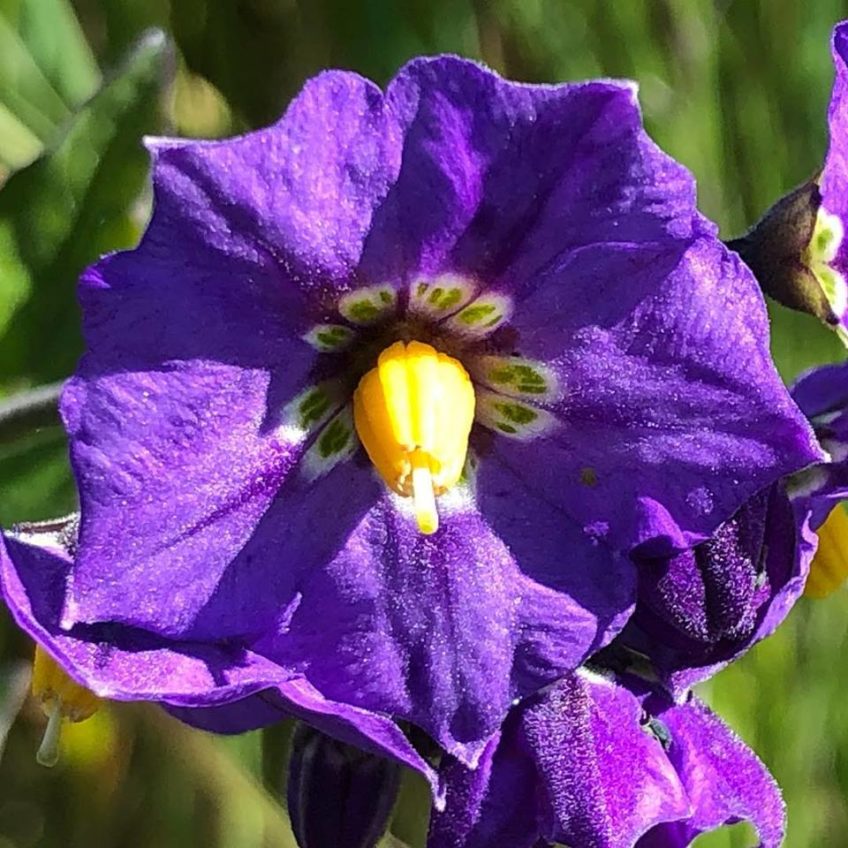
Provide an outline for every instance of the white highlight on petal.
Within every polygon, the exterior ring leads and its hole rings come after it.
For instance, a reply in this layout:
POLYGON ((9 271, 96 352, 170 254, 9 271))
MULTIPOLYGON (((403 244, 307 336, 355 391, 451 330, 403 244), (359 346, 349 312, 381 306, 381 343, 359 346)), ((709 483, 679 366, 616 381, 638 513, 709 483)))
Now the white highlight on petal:
POLYGON ((819 207, 816 222, 810 248, 811 257, 817 262, 831 263, 836 257, 844 237, 844 226, 840 217, 827 211, 824 207, 819 207))
MULTIPOLYGON (((441 524, 452 515, 470 512, 475 508, 475 497, 471 487, 465 483, 460 483, 438 496, 438 514, 441 524)), ((418 515, 414 498, 402 497, 389 489, 390 500, 395 510, 406 519, 415 523, 419 530, 418 515)))
MULTIPOLYGON (((848 312, 848 285, 843 274, 830 264, 836 259, 845 235, 843 222, 839 216, 829 212, 822 206, 818 211, 814 228, 804 259, 819 284, 827 299, 832 311, 841 321, 848 312)), ((836 329, 842 340, 846 341, 845 327, 836 329)))
POLYGON ((409 291, 409 311, 414 314, 424 315, 436 319, 446 318, 460 310, 471 300, 477 287, 473 281, 455 274, 449 273, 432 278, 420 277, 411 284, 409 291))
POLYGON ((322 353, 329 353, 341 351, 347 348, 355 337, 355 333, 351 328, 338 324, 325 323, 316 325, 302 336, 303 340, 322 353))
POLYGON ((384 284, 361 287, 347 293, 340 298, 338 305, 339 312, 347 320, 354 324, 364 326, 375 324, 396 311, 397 302, 397 293, 392 286, 384 284))
POLYGON ((348 404, 341 411, 331 418, 318 435, 315 441, 306 452, 301 462, 303 472, 309 482, 325 475, 339 464, 353 456, 360 444, 354 426, 352 405, 348 404))
POLYGON ((326 422, 341 403, 341 386, 333 381, 327 381, 306 387, 284 406, 280 414, 277 435, 285 442, 291 444, 299 444, 312 432, 326 422))
POLYGON ((557 419, 547 411, 517 399, 483 389, 476 389, 476 421, 500 435, 522 441, 527 441, 549 435, 558 425, 557 419))
POLYGON ((840 463, 848 459, 848 444, 831 439, 822 439, 821 444, 824 449, 830 456, 830 462, 835 463, 840 463))
POLYGON ((470 302, 446 322, 447 327, 460 335, 481 338, 491 334, 506 322, 511 317, 513 310, 512 299, 505 295, 497 293, 485 293, 470 302))
POLYGON ((829 481, 830 476, 825 466, 814 466, 796 473, 787 478, 786 489, 789 499, 794 500, 815 494, 824 488, 829 481))
POLYGON ((833 410, 835 411, 825 412, 811 418, 810 423, 815 427, 824 426, 829 424, 838 419, 843 413, 841 410, 833 410))

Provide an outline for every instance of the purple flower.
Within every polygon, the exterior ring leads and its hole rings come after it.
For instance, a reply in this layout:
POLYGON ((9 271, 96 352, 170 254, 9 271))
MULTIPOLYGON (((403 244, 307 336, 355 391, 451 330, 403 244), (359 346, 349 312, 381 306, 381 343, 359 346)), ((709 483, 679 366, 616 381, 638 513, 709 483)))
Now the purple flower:
POLYGON ((553 842, 589 848, 676 848, 688 845, 700 834, 744 819, 754 823, 764 848, 778 848, 784 833, 784 808, 779 790, 761 762, 718 718, 692 696, 680 705, 647 690, 643 684, 632 680, 626 685, 582 670, 567 677, 512 711, 500 732, 489 743, 475 771, 451 760, 441 766, 448 796, 445 812, 434 814, 427 848, 533 848, 553 842))
MULTIPOLYGON (((138 250, 107 257, 86 272, 80 284, 88 351, 61 402, 83 503, 79 548, 69 581, 60 625, 141 634, 158 644, 191 645, 205 657, 188 705, 211 704, 295 679, 319 699, 416 723, 461 761, 472 764, 514 700, 560 677, 610 640, 631 614, 637 574, 626 553, 665 557, 703 540, 762 487, 821 458, 812 434, 777 378, 769 357, 764 306, 752 276, 695 210, 692 178, 645 137, 631 84, 604 82, 556 86, 515 85, 468 61, 440 58, 414 61, 383 92, 355 74, 330 72, 310 82, 277 126, 218 144, 153 140, 155 214, 138 250)), ((164 675, 122 680, 122 696, 183 698, 178 680, 164 675)))

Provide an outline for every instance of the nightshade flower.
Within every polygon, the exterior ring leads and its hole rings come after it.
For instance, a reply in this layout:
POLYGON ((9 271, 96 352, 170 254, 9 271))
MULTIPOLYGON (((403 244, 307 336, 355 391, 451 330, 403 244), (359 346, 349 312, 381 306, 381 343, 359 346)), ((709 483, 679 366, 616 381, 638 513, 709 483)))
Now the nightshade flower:
POLYGON ((444 812, 434 814, 427 848, 540 848, 553 842, 586 848, 684 848, 702 833, 746 819, 757 827, 763 848, 776 848, 782 843, 785 814, 780 791, 761 762, 712 712, 692 696, 677 704, 634 679, 619 681, 581 669, 515 708, 487 747, 475 771, 453 760, 442 764, 447 802, 444 812))
POLYGON ((80 290, 88 351, 61 400, 82 501, 82 528, 62 619, 63 627, 118 625, 208 650, 243 651, 264 668, 286 669, 331 701, 413 722, 464 762, 473 763, 513 702, 578 665, 622 628, 635 600, 636 572, 625 553, 666 556, 705 539, 754 492, 821 457, 811 433, 778 379, 768 354, 766 315, 754 279, 695 209, 693 179, 646 138, 631 83, 605 82, 543 87, 509 83, 474 63, 448 57, 413 61, 383 92, 356 74, 329 72, 310 81, 277 126, 221 143, 153 140, 155 206, 152 222, 137 250, 106 257, 84 274, 80 290))

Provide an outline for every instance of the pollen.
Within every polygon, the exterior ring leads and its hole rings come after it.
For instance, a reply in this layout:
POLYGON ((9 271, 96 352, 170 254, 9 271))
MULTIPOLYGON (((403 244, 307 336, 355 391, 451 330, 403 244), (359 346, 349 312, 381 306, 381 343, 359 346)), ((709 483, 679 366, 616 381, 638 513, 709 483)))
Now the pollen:
POLYGON ((825 522, 818 530, 819 545, 811 565, 804 595, 818 599, 826 597, 835 591, 848 577, 848 512, 841 502, 833 509, 825 522))
POLYGON ((412 498, 418 527, 423 534, 435 533, 439 525, 436 499, 456 484, 462 475, 475 408, 475 392, 468 374, 460 362, 427 344, 416 341, 406 343, 398 341, 381 352, 376 366, 362 378, 354 395, 354 422, 359 437, 377 471, 389 487, 399 495, 412 498))
POLYGON ((91 717, 98 709, 100 699, 90 691, 72 680, 61 668, 40 646, 36 646, 33 667, 31 687, 33 695, 41 704, 44 711, 48 718, 48 722, 41 745, 37 754, 38 762, 49 767, 57 762, 62 723, 66 721, 79 722, 91 717))

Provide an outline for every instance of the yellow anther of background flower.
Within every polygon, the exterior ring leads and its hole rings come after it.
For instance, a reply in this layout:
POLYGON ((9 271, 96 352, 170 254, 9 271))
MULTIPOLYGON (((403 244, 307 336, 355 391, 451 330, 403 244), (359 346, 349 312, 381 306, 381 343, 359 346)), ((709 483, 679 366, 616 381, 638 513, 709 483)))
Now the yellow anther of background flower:
POLYGON ((376 469, 390 488, 402 496, 413 498, 418 526, 422 533, 429 534, 439 529, 435 498, 456 484, 462 475, 475 408, 475 394, 470 378, 461 363, 424 343, 413 341, 409 343, 397 342, 381 352, 376 366, 362 378, 354 395, 354 421, 358 435, 376 469))
POLYGON ((811 566, 805 589, 805 595, 818 599, 826 597, 836 590, 848 577, 848 513, 841 502, 831 512, 828 518, 818 531, 819 545, 811 566))
POLYGON ((37 756, 38 762, 51 767, 57 761, 62 721, 67 720, 73 722, 80 722, 92 716, 98 708, 100 699, 90 691, 72 680, 64 671, 40 646, 36 646, 33 667, 31 688, 34 697, 40 701, 43 709, 48 718, 48 724, 37 756))

